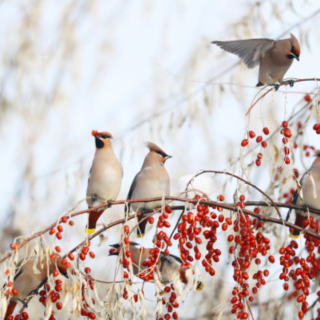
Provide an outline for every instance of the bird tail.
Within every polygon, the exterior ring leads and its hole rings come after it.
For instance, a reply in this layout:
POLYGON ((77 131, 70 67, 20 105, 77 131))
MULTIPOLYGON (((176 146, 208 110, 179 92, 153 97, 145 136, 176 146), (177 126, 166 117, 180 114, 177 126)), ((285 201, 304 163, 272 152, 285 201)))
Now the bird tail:
POLYGON ((94 233, 96 228, 96 224, 99 218, 102 214, 105 211, 103 210, 94 210, 96 211, 89 212, 88 223, 85 229, 85 232, 89 234, 93 234, 94 233))
POLYGON ((148 220, 145 216, 142 215, 138 217, 138 221, 137 234, 137 238, 141 238, 145 236, 145 231, 148 220))
MULTIPOLYGON (((185 269, 183 268, 182 267, 179 271, 180 275, 180 280, 185 284, 189 283, 188 282, 188 280, 185 273, 185 269)), ((196 290, 200 291, 204 288, 204 284, 202 282, 198 281, 196 290)))
POLYGON ((4 319, 7 319, 8 316, 12 315, 17 304, 18 303, 10 300, 9 305, 8 305, 4 319))
POLYGON ((199 281, 197 286, 197 290, 200 291, 204 288, 204 286, 203 282, 201 282, 199 281))

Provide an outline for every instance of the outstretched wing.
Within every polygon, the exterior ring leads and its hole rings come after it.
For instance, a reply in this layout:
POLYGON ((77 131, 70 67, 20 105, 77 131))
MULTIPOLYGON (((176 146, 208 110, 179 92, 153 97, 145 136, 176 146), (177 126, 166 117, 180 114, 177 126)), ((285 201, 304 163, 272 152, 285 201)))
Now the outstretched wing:
POLYGON ((217 45, 226 51, 234 54, 238 55, 241 60, 249 69, 253 68, 259 64, 264 54, 274 46, 274 40, 270 39, 250 39, 246 40, 224 41, 213 41, 212 43, 217 45))

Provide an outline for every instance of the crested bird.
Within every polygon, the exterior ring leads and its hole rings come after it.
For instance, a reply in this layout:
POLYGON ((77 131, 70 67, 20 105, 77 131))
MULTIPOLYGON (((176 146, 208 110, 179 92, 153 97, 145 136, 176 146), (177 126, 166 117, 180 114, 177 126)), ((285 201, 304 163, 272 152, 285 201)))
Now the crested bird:
MULTIPOLYGON (((307 216, 308 216, 307 207, 315 209, 320 210, 320 150, 317 150, 315 153, 316 158, 308 171, 304 173, 300 180, 301 190, 301 194, 302 198, 301 200, 297 189, 292 200, 292 204, 303 205, 306 209, 306 210, 295 210, 296 215, 295 224, 296 225, 304 228, 303 223, 307 216)), ((300 231, 294 230, 294 232, 290 233, 290 237, 295 238, 299 238, 300 231)), ((310 213, 311 217, 319 217, 316 214, 310 213)), ((291 211, 290 209, 287 216, 287 221, 291 211)))
MULTIPOLYGON (((90 172, 87 189, 87 203, 89 208, 108 202, 110 207, 112 205, 112 201, 116 200, 120 191, 123 174, 122 166, 114 153, 111 142, 112 136, 109 132, 99 132, 93 129, 92 134, 95 138, 96 151, 95 154, 90 172)), ((89 212, 88 223, 85 232, 91 234, 95 232, 96 224, 99 218, 105 209, 103 208, 89 212)))
MULTIPOLYGON (((165 256, 164 252, 159 252, 158 264, 155 259, 151 260, 156 267, 160 273, 161 278, 160 281, 165 285, 175 281, 178 277, 183 284, 187 284, 188 280, 186 274, 186 268, 180 266, 183 262, 180 258, 176 256, 171 254, 165 256)), ((140 244, 134 242, 130 242, 125 250, 129 250, 132 254, 133 264, 132 263, 133 271, 135 276, 142 272, 148 274, 148 269, 151 265, 147 263, 149 257, 154 256, 153 251, 160 250, 157 248, 144 248, 144 250, 140 250, 137 246, 140 244)), ((109 256, 114 255, 118 256, 123 250, 123 244, 113 244, 115 245, 110 245, 113 249, 110 250, 109 256)), ((204 286, 203 282, 198 281, 197 286, 197 290, 202 290, 204 286)))
MULTIPOLYGON (((228 52, 238 55, 242 62, 250 69, 259 65, 259 75, 257 87, 265 85, 273 85, 277 91, 280 85, 276 82, 283 83, 283 77, 292 64, 295 57, 299 62, 300 52, 300 46, 298 41, 294 35, 290 33, 290 38, 281 40, 263 39, 252 39, 228 41, 213 41, 212 43, 217 45, 228 52)), ((293 87, 294 81, 289 79, 288 83, 293 87)))
POLYGON ((13 282, 13 287, 17 289, 18 293, 16 296, 12 296, 7 307, 6 314, 4 318, 5 319, 13 313, 18 301, 21 301, 25 306, 26 304, 25 300, 32 292, 36 291, 43 281, 57 269, 59 270, 62 275, 68 278, 67 271, 67 267, 61 264, 62 260, 61 256, 57 254, 56 260, 49 259, 49 267, 46 259, 43 260, 43 266, 39 260, 36 267, 40 273, 35 273, 34 267, 34 257, 31 257, 28 261, 24 263, 24 260, 19 261, 17 265, 15 270, 15 274, 13 282))
MULTIPOLYGON (((164 168, 165 161, 172 157, 168 155, 154 143, 147 142, 147 147, 149 148, 149 152, 146 156, 140 172, 137 173, 131 185, 127 198, 127 200, 134 199, 139 199, 166 196, 170 196, 170 178, 165 166, 164 168)), ((157 208, 161 206, 161 201, 154 201, 156 202, 135 203, 131 203, 131 207, 135 212, 149 210, 157 208)), ((139 224, 137 230, 137 238, 144 237, 147 220, 142 214, 138 218, 139 224)), ((128 208, 130 211, 130 203, 128 208)))

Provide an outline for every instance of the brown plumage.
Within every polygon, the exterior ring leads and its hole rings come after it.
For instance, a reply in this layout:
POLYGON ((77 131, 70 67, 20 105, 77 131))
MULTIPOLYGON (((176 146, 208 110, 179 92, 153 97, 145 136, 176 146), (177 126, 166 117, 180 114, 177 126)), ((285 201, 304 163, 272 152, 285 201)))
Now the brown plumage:
MULTIPOLYGON (((180 266, 183 262, 180 258, 176 256, 171 254, 167 256, 161 251, 159 259, 160 262, 157 266, 161 276, 161 282, 164 284, 168 284, 174 281, 179 278, 181 282, 187 284, 188 282, 185 272, 186 272, 186 268, 181 268, 180 266)), ((134 275, 136 275, 140 272, 148 273, 147 272, 148 267, 144 267, 142 264, 144 260, 151 256, 150 250, 154 248, 145 248, 143 253, 138 247, 137 248, 138 244, 134 242, 130 242, 126 250, 130 250, 132 253, 132 257, 134 261, 133 268, 134 275)), ((116 249, 108 255, 119 255, 122 249, 122 245, 116 244, 110 246, 116 249)), ((198 282, 197 289, 202 290, 204 286, 202 282, 198 282)))
MULTIPOLYGON (((139 173, 135 177, 130 188, 127 198, 127 200, 134 199, 139 199, 166 196, 170 196, 170 177, 164 165, 165 161, 171 157, 155 144, 148 141, 147 146, 150 151, 146 156, 142 167, 139 173)), ((140 211, 153 209, 161 206, 161 201, 155 201, 157 202, 132 203, 131 206, 134 211, 140 211)), ((144 219, 143 215, 138 216, 139 228, 137 228, 137 237, 143 237, 145 233, 145 229, 148 219, 144 219)))
MULTIPOLYGON (((292 33, 290 38, 281 40, 263 39, 253 39, 229 41, 213 41, 212 43, 217 45, 226 51, 237 55, 249 69, 259 65, 259 77, 257 86, 266 85, 272 85, 278 82, 283 82, 283 77, 292 64, 294 57, 299 61, 300 51, 300 46, 298 41, 292 33)), ((294 85, 292 81, 289 81, 290 85, 294 85)))
MULTIPOLYGON (((320 150, 316 150, 315 153, 316 158, 308 171, 304 174, 300 180, 300 184, 302 188, 302 202, 299 196, 298 191, 296 191, 293 197, 292 204, 302 205, 315 209, 320 210, 320 150)), ((295 210, 296 216, 295 225, 303 227, 303 221, 307 218, 308 214, 307 211, 295 210)), ((295 230, 289 235, 295 238, 299 237, 300 232, 295 230)), ((319 217, 315 214, 309 213, 313 218, 319 217)))
MULTIPOLYGON (((92 166, 90 171, 90 175, 88 183, 87 192, 87 203, 89 208, 102 204, 106 201, 111 201, 116 200, 120 191, 122 178, 123 174, 122 167, 113 150, 111 142, 112 136, 108 131, 99 132, 93 129, 92 134, 95 137, 96 151, 92 166)), ((85 230, 88 233, 94 233, 97 221, 104 211, 106 209, 99 209, 101 210, 96 210, 89 213, 88 224, 85 230)))
POLYGON ((48 275, 52 274, 54 270, 58 268, 63 275, 67 277, 67 268, 63 265, 61 265, 62 257, 58 254, 56 260, 51 260, 49 257, 49 268, 46 258, 41 265, 39 260, 36 267, 40 272, 39 274, 35 273, 33 269, 34 261, 34 257, 31 257, 26 263, 22 260, 18 263, 15 272, 13 287, 18 290, 18 296, 11 296, 7 309, 6 314, 4 320, 13 313, 19 299, 22 301, 28 297, 32 291, 36 290, 42 282, 46 279, 48 275))

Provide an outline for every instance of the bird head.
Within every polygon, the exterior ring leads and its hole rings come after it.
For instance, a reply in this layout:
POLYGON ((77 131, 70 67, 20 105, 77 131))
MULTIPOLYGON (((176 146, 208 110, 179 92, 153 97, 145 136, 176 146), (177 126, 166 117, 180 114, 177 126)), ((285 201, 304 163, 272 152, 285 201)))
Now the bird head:
POLYGON ((94 130, 93 129, 92 134, 95 138, 95 142, 97 149, 101 149, 110 144, 110 139, 114 138, 113 137, 110 133, 105 131, 101 132, 96 131, 98 130, 94 130))
POLYGON ((292 33, 291 36, 290 41, 291 47, 289 51, 287 51, 287 57, 288 59, 292 59, 294 58, 298 60, 299 62, 300 50, 300 46, 298 41, 294 35, 292 33))
POLYGON ((151 154, 152 154, 153 159, 160 162, 164 164, 166 160, 172 158, 172 156, 168 155, 160 148, 155 144, 151 142, 147 142, 146 144, 149 149, 151 154))
POLYGON ((320 150, 315 150, 314 153, 315 158, 316 157, 320 157, 320 150))
MULTIPOLYGON (((123 245, 116 243, 118 244, 113 244, 109 246, 112 247, 109 251, 109 256, 114 255, 118 256, 121 250, 123 245)), ((129 250, 132 250, 134 246, 135 247, 139 245, 139 244, 135 242, 131 241, 129 243, 129 250)))
POLYGON ((109 245, 113 248, 109 250, 109 256, 114 255, 118 256, 120 252, 122 245, 118 244, 112 244, 114 245, 109 245))
POLYGON ((57 254, 57 260, 56 258, 57 266, 59 271, 64 277, 69 278, 68 275, 67 271, 67 267, 66 264, 62 264, 63 259, 65 262, 66 260, 61 257, 61 256, 57 254))

